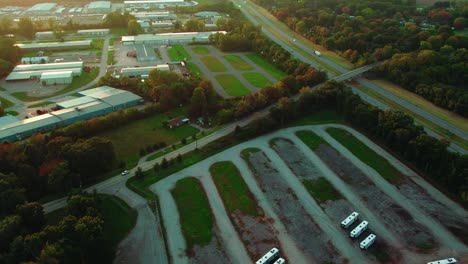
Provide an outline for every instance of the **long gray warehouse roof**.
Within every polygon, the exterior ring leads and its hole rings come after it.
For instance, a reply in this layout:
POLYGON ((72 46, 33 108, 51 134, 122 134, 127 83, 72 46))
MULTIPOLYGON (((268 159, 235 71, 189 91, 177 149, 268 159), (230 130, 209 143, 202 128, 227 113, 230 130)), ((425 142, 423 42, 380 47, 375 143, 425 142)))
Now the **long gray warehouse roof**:
POLYGON ((77 93, 82 96, 87 96, 91 94, 98 93, 96 92, 101 92, 115 89, 115 88, 108 86, 103 86, 99 87, 86 90, 84 90, 77 93))
POLYGON ((109 1, 94 1, 96 2, 92 2, 88 5, 88 9, 107 9, 111 8, 111 2, 109 1))
POLYGON ((122 42, 132 42, 136 44, 150 43, 155 42, 161 42, 182 41, 191 42, 194 38, 199 41, 202 40, 208 40, 210 35, 218 33, 224 34, 228 33, 225 31, 210 31, 206 32, 186 32, 172 33, 150 34, 142 34, 135 36, 122 36, 122 42))
POLYGON ((88 103, 80 105, 78 108, 69 108, 51 112, 50 114, 56 116, 62 120, 67 120, 87 114, 93 113, 93 112, 106 110, 112 108, 106 103, 97 101, 93 101, 88 103))
POLYGON ((19 119, 14 116, 9 115, 5 115, 5 116, 0 117, 0 127, 5 126, 12 123, 19 121, 19 119))
POLYGON ((50 126, 53 126, 59 123, 60 119, 57 117, 49 114, 42 115, 23 120, 18 121, 14 123, 9 124, 0 128, 0 139, 8 138, 13 135, 19 134, 34 130, 38 131, 42 129, 45 129, 50 126))
POLYGON ((44 11, 49 11, 55 8, 58 5, 55 3, 39 3, 41 4, 37 4, 26 10, 27 12, 44 11))
MULTIPOLYGON (((54 69, 50 70, 46 70, 26 71, 12 72, 6 77, 6 81, 25 80, 27 80, 32 79, 33 75, 35 77, 40 77, 43 73, 58 72, 63 71, 63 69, 54 69)), ((71 71, 74 76, 80 75, 82 71, 82 68, 68 68, 65 70, 71 71)))
POLYGON ((57 103, 57 107, 61 108, 59 109, 64 109, 73 108, 77 107, 81 105, 96 101, 97 99, 91 97, 85 96, 86 97, 81 97, 74 99, 69 100, 59 103, 57 103))
POLYGON ((116 106, 130 102, 137 101, 142 101, 142 98, 130 92, 123 90, 113 89, 115 90, 112 90, 104 91, 88 95, 90 97, 98 99, 112 106, 116 106))
POLYGON ((58 63, 38 64, 32 64, 20 65, 16 66, 13 70, 14 72, 27 71, 43 70, 60 69, 78 68, 82 68, 84 64, 81 60, 77 62, 64 62, 58 63))
POLYGON ((81 41, 77 41, 59 42, 39 43, 21 44, 14 44, 21 49, 26 49, 24 50, 33 49, 49 49, 68 48, 87 47, 91 47, 91 40, 85 40, 81 41))

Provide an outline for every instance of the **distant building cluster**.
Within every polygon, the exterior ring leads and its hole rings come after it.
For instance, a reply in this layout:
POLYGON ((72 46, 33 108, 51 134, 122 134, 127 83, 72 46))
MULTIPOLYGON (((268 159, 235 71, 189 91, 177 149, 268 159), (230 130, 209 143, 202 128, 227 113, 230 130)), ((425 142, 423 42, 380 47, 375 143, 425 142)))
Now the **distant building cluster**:
POLYGON ((79 98, 74 99, 56 104, 59 110, 23 120, 19 120, 16 118, 8 115, 0 118, 0 141, 13 141, 20 140, 40 132, 46 132, 52 129, 69 125, 79 121, 86 120, 95 117, 104 115, 117 110, 134 106, 143 101, 141 97, 127 91, 105 86, 83 91, 78 93, 79 98))

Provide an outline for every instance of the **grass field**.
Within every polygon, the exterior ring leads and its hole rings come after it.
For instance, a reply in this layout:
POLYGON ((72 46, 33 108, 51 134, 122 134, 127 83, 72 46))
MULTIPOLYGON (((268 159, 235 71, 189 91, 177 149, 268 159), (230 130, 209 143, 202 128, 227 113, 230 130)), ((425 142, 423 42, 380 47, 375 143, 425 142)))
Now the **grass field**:
POLYGON ((342 117, 343 116, 338 115, 335 111, 318 111, 320 112, 315 112, 304 117, 298 119, 294 121, 290 124, 288 126, 292 127, 296 126, 311 125, 321 124, 334 123, 345 123, 342 117))
POLYGON ((16 116, 20 114, 16 111, 7 111, 4 113, 11 115, 12 116, 16 116))
MULTIPOLYGON (((146 146, 161 142, 165 142, 168 146, 184 138, 190 137, 198 132, 196 128, 186 125, 181 126, 174 129, 167 129, 162 127, 162 122, 170 120, 165 114, 159 114, 154 116, 136 121, 115 129, 107 131, 96 136, 98 136, 106 138, 112 141, 118 158, 121 159, 127 163, 127 167, 131 168, 139 161, 139 150, 146 147, 146 146)), ((181 108, 170 113, 172 117, 182 116, 185 115, 185 110, 181 108)))
POLYGON ((168 54, 171 60, 174 61, 182 61, 191 59, 191 57, 190 55, 185 49, 182 45, 174 45, 169 49, 168 50, 168 54))
POLYGON ((235 69, 243 71, 250 70, 254 69, 253 68, 253 66, 249 64, 249 63, 239 56, 230 54, 228 55, 224 55, 223 58, 227 60, 235 69))
POLYGON ((14 106, 14 103, 13 103, 5 98, 1 97, 0 98, 0 104, 4 109, 14 106))
POLYGON ((259 56, 255 54, 247 54, 246 56, 254 63, 256 64, 263 69, 273 77, 278 80, 286 76, 286 74, 259 56))
POLYGON ((295 133, 297 137, 299 137, 310 149, 315 150, 322 144, 324 144, 328 145, 328 143, 322 138, 311 131, 299 131, 295 133))
POLYGON ((210 71, 215 72, 226 72, 227 70, 226 66, 215 57, 213 56, 204 56, 200 58, 200 59, 210 71))
POLYGON ((191 62, 187 62, 187 66, 193 74, 201 78, 203 78, 204 75, 203 74, 199 68, 198 67, 198 66, 191 62))
POLYGON ((45 106, 50 105, 55 103, 51 101, 45 101, 43 102, 42 102, 34 104, 29 105, 28 108, 33 108, 45 106))
POLYGON ((256 202, 252 194, 249 190, 246 184, 242 178, 238 169, 232 162, 226 161, 222 162, 217 162, 210 167, 210 171, 216 186, 222 198, 228 213, 232 213, 236 210, 239 210, 245 214, 257 216, 256 202))
POLYGON ((200 55, 206 55, 210 54, 210 52, 208 48, 204 46, 193 46, 192 49, 193 52, 200 55))
POLYGON ((402 181, 404 176, 398 171, 385 159, 379 155, 374 151, 354 136, 348 132, 342 129, 336 128, 327 128, 326 132, 339 142, 363 162, 375 170, 383 177, 388 181, 393 184, 397 184, 402 181))
POLYGON ((332 201, 337 200, 342 198, 341 194, 331 185, 329 181, 322 177, 320 177, 316 180, 307 180, 303 181, 303 183, 306 188, 313 197, 321 203, 331 200, 332 201))
POLYGON ((175 187, 172 191, 172 194, 176 202, 180 217, 181 226, 187 245, 187 249, 190 250, 196 245, 205 245, 209 244, 212 238, 212 231, 214 219, 205 193, 199 181, 194 178, 185 178, 178 181, 175 187))
POLYGON ((402 111, 413 118, 418 124, 430 129, 441 136, 446 138, 455 143, 466 150, 468 150, 468 141, 466 141, 451 132, 445 128, 439 126, 403 107, 391 100, 390 100, 376 92, 361 85, 358 86, 358 88, 365 93, 375 98, 385 104, 396 110, 402 111))
POLYGON ((229 96, 243 96, 249 94, 250 92, 234 75, 228 74, 221 74, 215 76, 216 79, 220 84, 229 96))
POLYGON ((246 73, 242 73, 243 77, 252 85, 259 88, 263 88, 267 86, 271 86, 272 84, 263 74, 255 72, 244 72, 246 73))
POLYGON ((114 63, 114 51, 112 50, 108 50, 107 59, 107 65, 113 65, 114 63))
POLYGON ((27 102, 31 102, 41 100, 55 96, 67 93, 88 84, 95 79, 96 79, 99 73, 99 68, 93 68, 90 73, 83 71, 82 75, 78 77, 74 77, 73 82, 63 89, 52 94, 46 96, 32 97, 27 94, 27 92, 20 92, 12 93, 11 95, 16 97, 18 99, 27 102))
POLYGON ((383 80, 372 80, 373 83, 375 83, 384 89, 395 95, 404 99, 414 104, 424 110, 457 127, 464 130, 464 131, 468 131, 468 119, 465 118, 450 111, 437 106, 422 97, 403 88, 390 82, 383 80))

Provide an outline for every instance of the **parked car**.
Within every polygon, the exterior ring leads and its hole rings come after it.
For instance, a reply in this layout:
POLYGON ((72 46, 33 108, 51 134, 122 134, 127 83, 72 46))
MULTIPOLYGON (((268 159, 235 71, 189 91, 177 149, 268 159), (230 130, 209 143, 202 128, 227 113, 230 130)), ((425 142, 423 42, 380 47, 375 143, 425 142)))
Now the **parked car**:
POLYGON ((124 170, 121 174, 123 176, 127 175, 128 173, 129 175, 129 171, 128 170, 124 170))

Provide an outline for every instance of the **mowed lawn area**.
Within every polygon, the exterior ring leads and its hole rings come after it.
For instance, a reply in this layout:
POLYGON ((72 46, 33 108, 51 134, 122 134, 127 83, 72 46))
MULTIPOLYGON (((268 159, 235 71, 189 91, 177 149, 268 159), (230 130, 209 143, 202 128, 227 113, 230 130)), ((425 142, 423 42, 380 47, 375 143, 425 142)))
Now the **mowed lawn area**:
POLYGON ((187 244, 187 248, 189 251, 193 249, 193 246, 198 245, 202 246, 209 244, 212 238, 212 231, 214 219, 211 210, 207 197, 200 182, 194 178, 185 178, 178 181, 172 191, 172 194, 176 202, 180 217, 181 228, 187 244))
POLYGON ((363 162, 375 170, 384 178, 388 181, 393 184, 397 184, 402 181, 404 176, 397 170, 385 159, 353 135, 347 131, 342 129, 336 128, 327 128, 326 130, 333 138, 339 142, 352 153, 363 162))
POLYGON ((324 139, 313 132, 311 131, 307 131, 303 130, 305 131, 298 131, 295 133, 297 137, 303 141, 311 150, 315 150, 322 144, 328 144, 324 139))
POLYGON ((236 166, 232 162, 226 161, 221 162, 217 162, 210 167, 210 172, 213 178, 215 184, 220 194, 228 213, 233 213, 236 209, 241 211, 242 213, 255 216, 259 214, 256 209, 256 202, 253 195, 249 190, 240 173, 236 166))
POLYGON ((201 60, 210 71, 215 72, 226 72, 227 70, 226 66, 215 57, 213 56, 204 56, 200 58, 201 60))
POLYGON ((191 59, 191 55, 185 50, 184 46, 180 45, 173 45, 172 47, 168 49, 168 54, 172 61, 182 61, 186 59, 188 60, 191 59))
MULTIPOLYGON (((169 146, 174 143, 179 141, 183 138, 190 137, 198 132, 198 129, 188 125, 183 125, 173 129, 163 128, 163 122, 172 119, 163 114, 158 114, 151 117, 135 121, 121 127, 116 128, 97 135, 97 136, 106 138, 112 141, 118 158, 126 162, 127 167, 132 167, 138 162, 140 149, 157 143, 164 142, 169 146)), ((185 109, 180 108, 171 112, 171 117, 185 116, 185 109)))
POLYGON ((255 72, 244 72, 246 73, 242 73, 243 77, 252 85, 259 88, 263 88, 267 86, 271 86, 272 84, 263 74, 255 72))
POLYGON ((249 94, 250 92, 234 75, 228 74, 221 74, 215 76, 216 79, 220 84, 229 96, 243 96, 249 94))
POLYGON ((229 62, 235 69, 243 71, 250 70, 254 69, 253 68, 253 66, 249 64, 249 63, 239 56, 230 54, 228 55, 224 55, 223 58, 229 62))
POLYGON ((246 56, 253 62, 263 69, 272 76, 276 79, 278 80, 286 76, 286 74, 265 60, 259 56, 255 54, 247 54, 246 56))
POLYGON ((210 52, 208 48, 204 46, 193 46, 192 49, 193 52, 200 55, 206 55, 210 54, 210 52))

